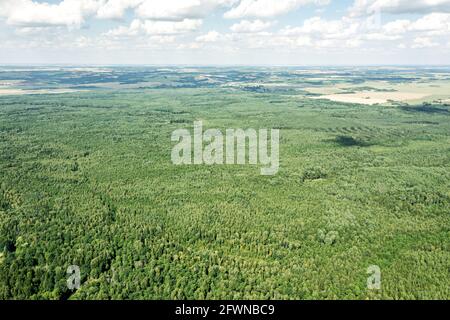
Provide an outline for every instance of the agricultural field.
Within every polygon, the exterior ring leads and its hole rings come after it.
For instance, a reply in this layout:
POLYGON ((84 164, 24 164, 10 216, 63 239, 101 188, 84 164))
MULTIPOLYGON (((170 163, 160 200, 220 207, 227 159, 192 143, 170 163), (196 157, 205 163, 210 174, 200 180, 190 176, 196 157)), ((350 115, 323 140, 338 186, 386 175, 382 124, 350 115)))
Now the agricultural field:
POLYGON ((0 299, 450 299, 450 68, 446 67, 341 67, 318 68, 274 67, 0 67, 0 299), (280 168, 275 176, 262 176, 255 165, 205 165, 175 166, 171 160, 171 133, 180 128, 192 130, 194 121, 202 120, 204 128, 280 129, 280 168), (67 267, 79 265, 82 284, 77 291, 67 287, 67 267), (373 291, 367 287, 368 269, 376 265, 381 271, 381 288, 373 291))

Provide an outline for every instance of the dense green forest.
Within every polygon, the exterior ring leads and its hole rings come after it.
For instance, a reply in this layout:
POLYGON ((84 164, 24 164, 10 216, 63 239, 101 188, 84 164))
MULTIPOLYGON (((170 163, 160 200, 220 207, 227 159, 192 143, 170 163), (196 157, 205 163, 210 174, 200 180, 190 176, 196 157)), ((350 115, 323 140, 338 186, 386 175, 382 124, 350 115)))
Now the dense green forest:
POLYGON ((299 97, 292 93, 218 87, 107 90, 49 95, 0 96, 0 299, 445 299, 450 299, 450 109, 444 105, 426 105, 366 106, 299 97), (280 170, 276 176, 260 176, 258 166, 241 165, 223 166, 174 166, 171 161, 171 132, 179 128, 192 129, 193 122, 201 119, 206 128, 280 128, 280 170), (371 265, 379 266, 382 273, 382 290, 368 290, 366 270, 371 265), (66 269, 71 265, 79 265, 81 273, 81 287, 77 290, 68 290, 66 269))

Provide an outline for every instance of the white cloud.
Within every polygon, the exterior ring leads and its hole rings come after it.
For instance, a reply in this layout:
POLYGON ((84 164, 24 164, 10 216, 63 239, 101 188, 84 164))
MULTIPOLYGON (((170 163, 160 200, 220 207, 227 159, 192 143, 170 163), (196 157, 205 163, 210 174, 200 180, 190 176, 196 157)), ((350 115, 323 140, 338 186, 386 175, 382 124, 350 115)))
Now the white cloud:
POLYGON ((241 0, 239 5, 226 12, 224 15, 225 18, 235 19, 248 17, 265 18, 285 14, 300 7, 301 6, 310 4, 321 5, 325 5, 329 4, 330 0, 259 0, 241 0))
POLYGON ((383 33, 369 33, 363 36, 366 40, 383 41, 392 41, 401 39, 402 37, 398 35, 391 35, 383 33))
POLYGON ((192 42, 194 43, 182 43, 177 46, 177 49, 180 50, 194 50, 202 48, 203 46, 202 44, 197 42, 192 42))
POLYGON ((202 20, 198 19, 185 19, 181 21, 158 21, 148 20, 142 21, 138 19, 134 19, 129 26, 121 26, 115 29, 108 31, 105 35, 109 36, 118 37, 127 37, 140 35, 144 34, 149 35, 173 35, 185 33, 195 31, 202 25, 202 20))
POLYGON ((288 26, 281 31, 282 34, 287 35, 292 35, 309 34, 319 38, 334 39, 341 39, 348 38, 355 35, 358 31, 361 26, 358 22, 344 18, 340 20, 325 20, 319 17, 314 17, 304 21, 303 25, 299 27, 294 27, 288 26))
POLYGON ((198 19, 185 19, 181 21, 154 21, 148 20, 144 22, 143 26, 143 30, 148 34, 155 34, 159 35, 168 34, 178 34, 195 31, 202 25, 202 20, 198 19))
POLYGON ((131 55, 134 49, 162 50, 187 49, 201 49, 216 56, 221 53, 224 60, 228 58, 223 52, 232 52, 237 56, 253 56, 258 49, 275 59, 282 54, 294 55, 298 53, 316 56, 330 52, 357 54, 369 52, 387 56, 409 52, 420 54, 424 52, 445 56, 449 52, 446 46, 450 37, 450 0, 356 0, 352 6, 333 19, 326 19, 316 5, 325 5, 331 0, 0 0, 0 48, 47 48, 57 52, 58 48, 64 48, 92 50, 112 49, 129 50, 131 55), (292 12, 306 5, 304 15, 312 18, 299 18, 295 26, 291 15, 288 20, 281 16, 275 21, 267 18, 292 12), (396 16, 397 20, 392 20, 392 14, 382 15, 375 14, 377 9, 395 14, 412 11, 414 15, 396 16), (111 24, 110 31, 103 33, 98 31, 111 24), (105 19, 123 19, 122 23, 105 21, 105 19), (223 18, 240 18, 231 24, 223 18), (92 28, 79 29, 89 23, 92 28), (221 31, 229 25, 229 31, 221 31))
POLYGON ((142 31, 142 23, 140 20, 136 19, 131 22, 130 26, 121 26, 111 30, 106 33, 105 35, 109 36, 118 37, 135 36, 141 33, 142 31))
POLYGON ((344 29, 343 22, 340 20, 324 20, 320 17, 314 17, 304 21, 303 26, 294 28, 288 27, 284 30, 285 35, 286 34, 317 33, 323 33, 321 34, 329 33, 333 33, 341 31, 344 29))
POLYGON ((208 33, 197 37, 196 40, 198 42, 217 42, 221 37, 221 35, 216 31, 210 31, 208 33))
POLYGON ((411 25, 411 21, 409 20, 395 20, 384 25, 382 29, 385 33, 390 34, 402 34, 408 31, 411 25))
POLYGON ((450 31, 450 14, 440 13, 433 13, 423 17, 419 19, 411 25, 411 29, 417 31, 432 31, 438 33, 436 34, 441 34, 446 33, 450 31))
POLYGON ((421 32, 425 32, 429 36, 433 36, 444 35, 450 33, 450 14, 442 13, 434 13, 423 16, 415 21, 405 20, 397 20, 390 22, 386 24, 382 27, 383 32, 389 35, 398 34, 404 34, 421 32))
POLYGON ((125 11, 129 9, 134 8, 141 4, 145 0, 106 0, 98 10, 96 15, 100 18, 107 19, 119 19, 123 17, 125 13, 125 11))
POLYGON ((221 7, 228 7, 236 3, 239 0, 63 0, 55 4, 51 4, 34 0, 0 0, 0 17, 6 18, 8 24, 19 26, 61 26, 80 27, 88 17, 93 16, 103 19, 120 19, 124 17, 126 10, 132 9, 137 17, 143 19, 173 21, 182 21, 186 19, 195 19, 202 18, 221 7))
POLYGON ((275 23, 273 22, 258 20, 250 21, 246 20, 242 20, 241 22, 235 24, 230 27, 230 30, 237 33, 250 33, 259 32, 269 28, 275 23))
POLYGON ((159 36, 154 36, 150 37, 150 40, 151 42, 161 44, 174 43, 176 39, 176 37, 172 35, 167 35, 163 36, 161 35, 157 35, 159 36))
POLYGON ((79 28, 85 21, 85 17, 95 14, 102 2, 96 0, 64 0, 57 4, 52 4, 37 2, 30 0, 0 0, 0 16, 6 18, 6 22, 11 25, 26 27, 66 26, 79 28))
POLYGON ((356 48, 361 46, 362 45, 362 41, 360 39, 354 38, 356 39, 350 39, 346 41, 345 46, 349 48, 356 48))
POLYGON ((310 37, 308 36, 302 36, 295 39, 295 45, 300 47, 307 46, 312 46, 312 41, 310 37))
POLYGON ((355 16, 370 15, 377 12, 397 14, 412 13, 423 14, 437 12, 450 12, 450 0, 356 0, 352 8, 350 9, 351 15, 355 16))
POLYGON ((434 43, 432 39, 425 37, 419 37, 415 39, 414 40, 413 45, 410 47, 415 48, 426 48, 435 47, 439 45, 439 44, 435 42, 434 43))
POLYGON ((81 37, 76 38, 74 42, 73 41, 73 46, 80 48, 88 47, 88 46, 92 45, 92 42, 90 38, 83 36, 79 36, 81 37))
POLYGON ((159 20, 171 20, 178 21, 186 19, 195 19, 202 18, 221 6, 228 6, 236 2, 236 0, 144 0, 136 9, 136 13, 139 17, 148 19, 159 20))

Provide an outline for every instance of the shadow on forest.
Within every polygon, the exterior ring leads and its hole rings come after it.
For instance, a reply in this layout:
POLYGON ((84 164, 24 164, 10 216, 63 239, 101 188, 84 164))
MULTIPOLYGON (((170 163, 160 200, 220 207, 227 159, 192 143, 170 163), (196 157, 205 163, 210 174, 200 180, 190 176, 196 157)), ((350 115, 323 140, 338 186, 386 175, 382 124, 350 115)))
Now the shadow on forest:
POLYGON ((373 145, 373 144, 368 142, 361 139, 350 136, 345 135, 341 135, 336 137, 333 141, 341 146, 346 147, 351 147, 355 146, 362 147, 367 147, 373 145))
POLYGON ((435 106, 429 105, 423 105, 421 106, 401 106, 400 108, 402 111, 418 113, 441 114, 450 114, 450 111, 447 109, 435 106))

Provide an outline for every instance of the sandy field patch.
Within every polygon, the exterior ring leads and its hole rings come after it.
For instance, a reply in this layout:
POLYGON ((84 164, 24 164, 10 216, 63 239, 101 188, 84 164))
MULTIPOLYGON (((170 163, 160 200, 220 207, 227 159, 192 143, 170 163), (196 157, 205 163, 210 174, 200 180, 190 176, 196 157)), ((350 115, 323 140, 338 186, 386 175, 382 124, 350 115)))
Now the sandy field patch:
POLYGON ((55 94, 72 93, 81 91, 82 90, 66 89, 45 90, 32 90, 12 89, 4 89, 0 88, 0 96, 11 95, 16 95, 37 94, 55 94))
POLYGON ((16 89, 4 89, 0 88, 0 96, 5 95, 20 95, 24 94, 23 91, 24 90, 16 89))
POLYGON ((340 88, 336 85, 329 85, 331 86, 312 87, 308 87, 302 88, 303 90, 313 94, 331 95, 337 93, 342 92, 340 88))
POLYGON ((339 102, 354 103, 370 105, 387 103, 389 101, 405 101, 422 99, 430 95, 429 94, 423 93, 399 92, 359 92, 361 93, 343 94, 334 94, 326 95, 318 97, 313 97, 316 99, 327 99, 333 101, 339 102))

